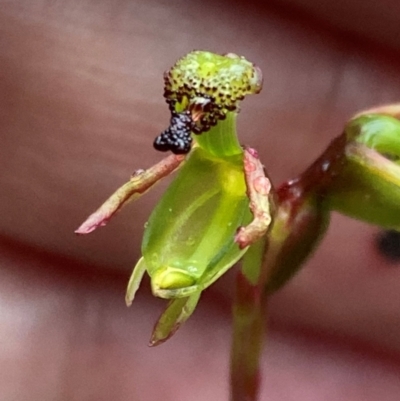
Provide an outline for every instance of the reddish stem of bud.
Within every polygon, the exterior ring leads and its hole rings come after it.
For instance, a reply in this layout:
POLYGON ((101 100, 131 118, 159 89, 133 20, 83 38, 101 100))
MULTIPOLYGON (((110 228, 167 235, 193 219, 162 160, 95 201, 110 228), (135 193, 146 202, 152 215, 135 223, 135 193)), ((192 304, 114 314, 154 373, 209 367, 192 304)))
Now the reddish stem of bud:
MULTIPOLYGON (((276 191, 279 205, 289 201, 293 206, 297 203, 301 203, 305 196, 311 193, 323 196, 331 182, 337 176, 345 161, 345 148, 347 143, 345 134, 343 134, 334 139, 324 153, 308 168, 297 178, 288 181, 282 184, 276 191)), ((291 207, 294 216, 296 213, 296 207, 291 207)))

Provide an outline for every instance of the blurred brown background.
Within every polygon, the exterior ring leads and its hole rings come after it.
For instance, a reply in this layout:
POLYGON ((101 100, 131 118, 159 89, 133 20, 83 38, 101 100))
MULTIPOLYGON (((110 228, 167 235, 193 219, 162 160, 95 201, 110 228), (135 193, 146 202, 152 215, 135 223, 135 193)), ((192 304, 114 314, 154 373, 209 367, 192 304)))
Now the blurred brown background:
MULTIPOLYGON (((340 132, 346 119, 363 108, 400 100, 400 3, 394 0, 374 1, 212 1, 112 0, 90 1, 0 1, 0 211, 0 401, 41 400, 226 400, 229 344, 229 296, 232 287, 229 278, 210 290, 196 315, 168 345, 152 350, 146 349, 147 340, 162 303, 152 300, 146 287, 130 311, 123 304, 124 289, 132 266, 139 255, 142 227, 166 182, 121 212, 107 227, 85 238, 73 236, 75 227, 136 169, 148 167, 163 156, 152 149, 152 139, 167 126, 168 111, 162 96, 162 74, 177 58, 194 49, 239 53, 259 65, 265 74, 263 93, 245 100, 239 122, 242 141, 257 148, 275 185, 301 172, 340 132)), ((275 296, 271 306, 273 333, 265 358, 265 380, 270 400, 397 400, 400 388, 398 357, 400 350, 400 272, 378 254, 373 243, 376 229, 336 215, 320 250, 288 287, 275 296)))

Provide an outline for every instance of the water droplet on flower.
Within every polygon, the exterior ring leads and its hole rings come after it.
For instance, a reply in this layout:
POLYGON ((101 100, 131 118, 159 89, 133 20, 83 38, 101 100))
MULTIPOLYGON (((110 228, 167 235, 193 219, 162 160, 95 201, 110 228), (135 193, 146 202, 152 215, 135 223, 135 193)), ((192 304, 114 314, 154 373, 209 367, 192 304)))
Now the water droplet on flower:
POLYGON ((328 168, 329 170, 331 164, 330 161, 327 161, 323 162, 321 166, 321 170, 324 172, 328 171, 328 168))

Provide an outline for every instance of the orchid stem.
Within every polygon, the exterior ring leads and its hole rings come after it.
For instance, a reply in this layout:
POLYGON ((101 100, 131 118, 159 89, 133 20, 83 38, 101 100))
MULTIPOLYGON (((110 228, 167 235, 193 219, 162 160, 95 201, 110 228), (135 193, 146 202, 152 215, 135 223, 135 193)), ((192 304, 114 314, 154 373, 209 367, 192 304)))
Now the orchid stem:
POLYGON ((265 244, 265 239, 261 239, 250 248, 243 258, 242 269, 237 276, 235 297, 233 307, 233 339, 231 351, 231 378, 230 389, 231 393, 230 397, 231 401, 257 401, 260 382, 260 361, 262 352, 263 340, 265 333, 265 322, 266 310, 265 293, 257 283, 262 264, 265 244))

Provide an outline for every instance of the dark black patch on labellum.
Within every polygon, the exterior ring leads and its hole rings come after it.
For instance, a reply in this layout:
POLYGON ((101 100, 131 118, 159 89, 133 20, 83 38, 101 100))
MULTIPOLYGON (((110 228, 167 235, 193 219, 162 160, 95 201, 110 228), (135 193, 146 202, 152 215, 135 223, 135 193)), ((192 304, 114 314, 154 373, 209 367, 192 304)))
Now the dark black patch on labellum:
POLYGON ((154 141, 153 145, 156 150, 165 152, 167 151, 171 151, 175 154, 186 154, 190 151, 192 143, 191 133, 192 123, 190 112, 186 111, 178 113, 174 112, 171 117, 169 128, 159 135, 154 141))

